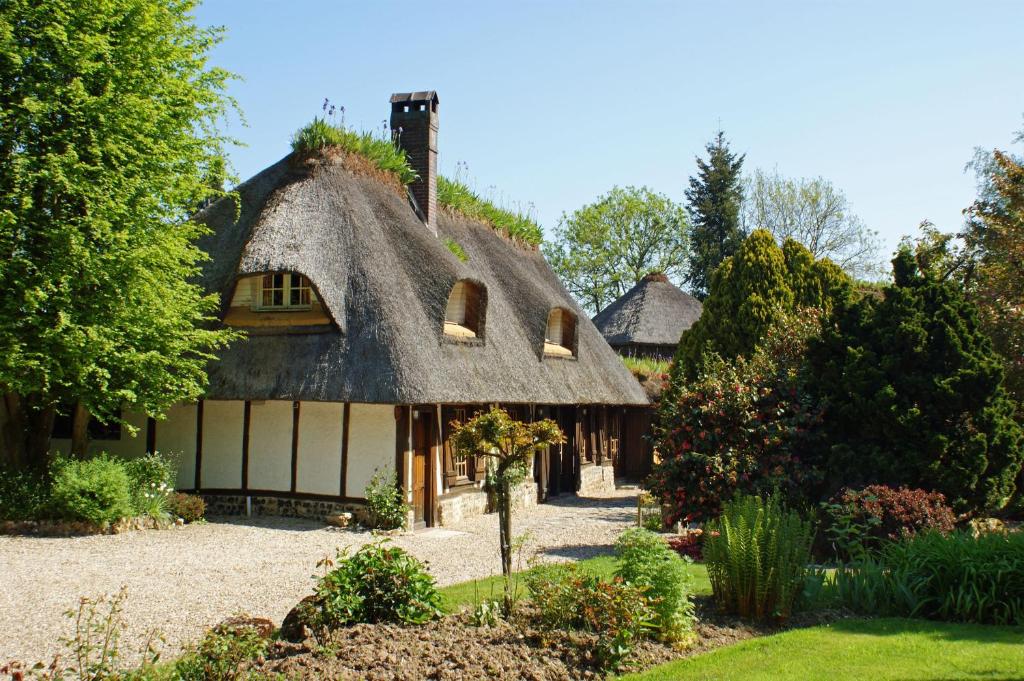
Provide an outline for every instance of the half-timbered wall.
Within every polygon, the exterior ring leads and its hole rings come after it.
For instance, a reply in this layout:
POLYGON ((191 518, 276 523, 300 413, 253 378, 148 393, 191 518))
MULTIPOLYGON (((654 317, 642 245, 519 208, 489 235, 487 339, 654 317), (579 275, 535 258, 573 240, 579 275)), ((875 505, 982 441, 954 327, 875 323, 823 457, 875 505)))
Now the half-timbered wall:
POLYGON ((388 470, 394 467, 396 435, 395 409, 393 405, 353 404, 350 406, 351 420, 349 431, 348 464, 346 489, 347 497, 364 498, 365 489, 376 470, 388 470))
MULTIPOLYGON (((294 413, 295 407, 293 401, 261 401, 250 403, 248 443, 247 489, 286 491, 291 491, 291 469, 294 413)), ((300 458, 298 467, 300 471, 303 463, 300 458)))
POLYGON ((300 407, 298 442, 296 491, 307 494, 336 495, 345 496, 341 483, 344 405, 340 403, 301 402, 300 407))

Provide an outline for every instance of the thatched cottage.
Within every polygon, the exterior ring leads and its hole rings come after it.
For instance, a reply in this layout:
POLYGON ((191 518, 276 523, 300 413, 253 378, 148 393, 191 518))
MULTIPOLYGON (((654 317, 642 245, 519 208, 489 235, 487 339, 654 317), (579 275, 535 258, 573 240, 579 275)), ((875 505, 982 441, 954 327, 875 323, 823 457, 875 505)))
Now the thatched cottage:
POLYGON ((551 417, 561 425, 569 442, 535 461, 532 487, 523 491, 526 501, 611 486, 626 409, 648 404, 643 391, 566 290, 535 247, 513 241, 484 222, 444 209, 437 201, 438 96, 430 91, 391 96, 391 122, 419 178, 408 189, 361 158, 340 151, 309 156, 291 154, 238 186, 240 216, 231 198, 214 203, 196 216, 213 230, 199 245, 212 256, 201 277, 206 288, 222 297, 222 323, 247 330, 249 337, 229 347, 209 369, 210 385, 202 402, 174 407, 162 421, 139 419, 146 443, 101 443, 110 451, 155 450, 181 453, 179 487, 201 493, 221 509, 303 514, 359 504, 375 470, 395 469, 419 524, 447 523, 485 508, 483 461, 456 461, 448 444, 449 424, 495 403, 524 419, 551 417), (452 241, 464 250, 465 260, 453 254, 452 241))
POLYGON ((637 284, 593 318, 594 324, 613 348, 622 355, 670 360, 674 354, 682 333, 690 328, 699 318, 702 312, 702 302, 673 285, 663 273, 651 273, 642 278, 637 284))

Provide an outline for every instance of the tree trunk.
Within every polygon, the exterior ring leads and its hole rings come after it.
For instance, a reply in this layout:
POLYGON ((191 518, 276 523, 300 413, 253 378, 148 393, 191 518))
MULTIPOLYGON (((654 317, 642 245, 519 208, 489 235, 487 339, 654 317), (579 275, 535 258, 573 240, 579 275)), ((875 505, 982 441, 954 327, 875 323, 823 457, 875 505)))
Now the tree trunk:
POLYGON ((86 455, 88 443, 88 426, 90 419, 90 413, 88 409, 84 404, 82 400, 77 400, 75 405, 72 417, 71 448, 70 455, 75 458, 80 459, 84 459, 86 455))
POLYGON ((15 468, 19 468, 25 465, 26 458, 25 417, 21 397, 15 393, 7 392, 3 396, 2 404, 4 409, 4 416, 0 430, 0 448, 0 462, 15 468))
POLYGON ((504 582, 504 608, 506 615, 511 613, 514 599, 511 591, 512 553, 511 493, 508 482, 503 476, 499 476, 497 487, 497 500, 499 520, 499 529, 500 549, 504 582))
POLYGON ((37 408, 28 409, 28 426, 26 435, 27 445, 27 465, 43 470, 47 469, 51 462, 50 451, 50 443, 56 412, 55 407, 51 406, 37 408))

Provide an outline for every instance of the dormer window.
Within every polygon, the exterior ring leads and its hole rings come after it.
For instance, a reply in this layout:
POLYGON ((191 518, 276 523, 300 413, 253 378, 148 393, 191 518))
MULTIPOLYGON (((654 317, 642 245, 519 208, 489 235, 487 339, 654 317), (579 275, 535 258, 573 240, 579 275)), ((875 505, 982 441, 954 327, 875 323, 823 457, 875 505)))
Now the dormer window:
POLYGON ((444 323, 444 334, 449 337, 459 339, 467 339, 482 338, 485 312, 486 298, 483 286, 468 280, 459 280, 454 285, 449 297, 446 309, 444 323))
POLYGON ((544 345, 544 352, 545 356, 562 357, 573 357, 576 353, 576 317, 571 311, 563 308, 555 308, 550 311, 548 317, 544 345))
POLYGON ((313 296, 309 280, 302 275, 293 273, 275 273, 262 275, 258 310, 309 310, 312 304, 313 296))

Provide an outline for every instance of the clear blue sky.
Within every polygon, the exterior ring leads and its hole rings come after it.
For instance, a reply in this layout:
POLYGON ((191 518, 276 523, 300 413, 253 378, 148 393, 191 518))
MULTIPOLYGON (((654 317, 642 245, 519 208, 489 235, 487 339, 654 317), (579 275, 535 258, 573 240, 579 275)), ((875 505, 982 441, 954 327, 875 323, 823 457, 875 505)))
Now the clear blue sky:
POLYGON ((963 170, 975 146, 1009 148, 1013 132, 1024 128, 1024 2, 872 2, 502 2, 260 2, 252 0, 210 0, 196 13, 200 24, 226 26, 227 39, 215 52, 214 61, 244 77, 232 87, 250 126, 231 130, 249 146, 231 153, 237 172, 244 179, 287 153, 291 133, 318 113, 324 97, 346 107, 346 123, 377 127, 388 114, 388 96, 395 91, 436 89, 440 98, 440 158, 442 173, 454 173, 456 162, 467 161, 472 185, 506 203, 532 204, 542 225, 549 230, 563 213, 589 202, 615 184, 647 185, 680 201, 696 156, 721 124, 734 148, 747 155, 746 167, 776 168, 787 176, 824 176, 846 192, 856 213, 883 236, 887 252, 926 217, 945 230, 955 230, 974 195, 974 178, 963 170))

